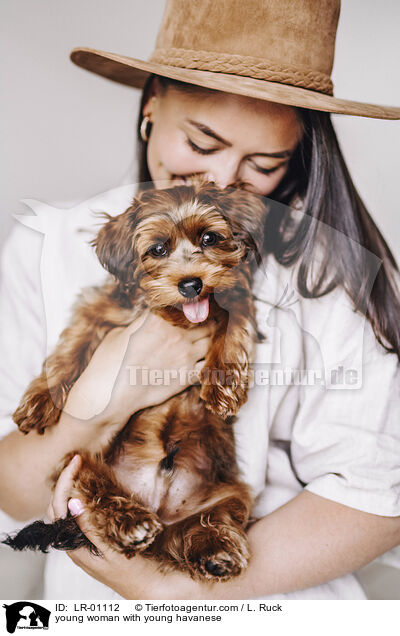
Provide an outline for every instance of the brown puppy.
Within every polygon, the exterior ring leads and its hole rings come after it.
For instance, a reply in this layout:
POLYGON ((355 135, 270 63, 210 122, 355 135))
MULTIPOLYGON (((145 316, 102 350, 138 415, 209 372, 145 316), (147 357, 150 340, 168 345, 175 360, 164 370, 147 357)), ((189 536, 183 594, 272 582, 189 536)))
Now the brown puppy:
MULTIPOLYGON (((41 434, 57 423, 69 391, 84 370, 98 345, 112 328, 128 325, 147 308, 176 325, 193 329, 209 320, 215 323, 214 333, 201 375, 200 386, 193 386, 161 404, 134 414, 116 438, 96 456, 77 448, 84 461, 71 495, 82 500, 99 534, 114 548, 129 558, 140 552, 158 559, 160 563, 191 571, 192 576, 225 579, 238 574, 247 564, 249 555, 245 531, 252 503, 249 489, 240 480, 236 464, 231 417, 247 399, 249 365, 258 336, 251 290, 252 279, 262 248, 266 208, 260 197, 242 190, 220 189, 213 185, 198 185, 143 192, 123 214, 109 218, 93 243, 101 264, 113 275, 105 285, 85 291, 75 310, 71 324, 63 332, 56 350, 44 363, 42 374, 30 384, 13 418, 24 433, 34 429, 41 434)), ((31 547, 46 550, 49 545, 63 549, 73 549, 88 542, 72 518, 49 525, 37 522, 6 542, 16 549, 31 547), (47 535, 45 528, 58 528, 47 535)))

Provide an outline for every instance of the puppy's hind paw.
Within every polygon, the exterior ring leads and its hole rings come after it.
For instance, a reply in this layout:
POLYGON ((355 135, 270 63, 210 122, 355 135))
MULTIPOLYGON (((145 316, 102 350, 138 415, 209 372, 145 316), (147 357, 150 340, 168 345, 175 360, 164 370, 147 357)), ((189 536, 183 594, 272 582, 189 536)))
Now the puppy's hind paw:
POLYGON ((112 539, 115 548, 129 558, 133 557, 136 553, 143 552, 153 542, 155 538, 163 529, 163 525, 156 515, 149 511, 141 510, 132 511, 121 523, 112 539))
POLYGON ((141 525, 136 526, 132 539, 133 539, 133 545, 141 549, 151 544, 155 537, 162 529, 162 524, 156 520, 152 520, 152 522, 148 521, 143 521, 141 525))
POLYGON ((232 577, 237 576, 247 567, 248 560, 245 555, 238 553, 229 553, 225 551, 221 551, 216 554, 200 558, 198 562, 198 572, 202 578, 210 580, 211 579, 227 580, 232 577))

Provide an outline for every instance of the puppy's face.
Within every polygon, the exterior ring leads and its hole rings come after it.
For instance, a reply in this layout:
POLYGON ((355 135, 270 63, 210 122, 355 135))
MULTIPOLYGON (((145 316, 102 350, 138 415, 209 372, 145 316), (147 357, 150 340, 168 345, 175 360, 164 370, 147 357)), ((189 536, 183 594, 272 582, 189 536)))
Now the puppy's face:
POLYGON ((265 216, 265 205, 257 196, 247 192, 221 190, 211 184, 199 187, 185 186, 143 193, 125 213, 111 219, 101 230, 95 242, 97 254, 104 267, 113 274, 127 290, 141 289, 150 308, 174 307, 182 310, 189 322, 201 322, 207 319, 209 308, 209 296, 215 290, 222 291, 234 287, 238 274, 238 267, 250 253, 254 255, 261 248, 258 244, 262 235, 265 216))

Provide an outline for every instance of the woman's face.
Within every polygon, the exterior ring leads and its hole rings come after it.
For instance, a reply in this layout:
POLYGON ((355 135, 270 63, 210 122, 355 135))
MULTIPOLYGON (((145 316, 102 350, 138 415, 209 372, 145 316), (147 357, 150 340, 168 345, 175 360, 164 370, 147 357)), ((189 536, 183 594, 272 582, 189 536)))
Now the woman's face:
POLYGON ((183 184, 191 175, 202 175, 222 188, 240 181, 245 182, 245 189, 266 196, 275 189, 285 174, 289 160, 301 136, 301 128, 294 108, 260 100, 213 91, 202 91, 198 89, 190 94, 170 87, 162 93, 156 90, 143 109, 143 115, 149 116, 152 123, 147 156, 149 171, 153 182, 160 187, 165 187, 165 181, 171 184, 183 184))

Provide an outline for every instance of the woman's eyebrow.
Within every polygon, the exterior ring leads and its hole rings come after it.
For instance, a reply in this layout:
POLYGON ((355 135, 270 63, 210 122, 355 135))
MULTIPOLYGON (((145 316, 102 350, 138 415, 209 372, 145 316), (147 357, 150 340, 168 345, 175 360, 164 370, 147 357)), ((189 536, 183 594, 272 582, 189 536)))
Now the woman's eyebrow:
POLYGON ((192 125, 205 134, 220 142, 229 147, 233 146, 232 145, 231 143, 225 140, 207 126, 206 125, 187 118, 187 122, 192 125))
MULTIPOLYGON (((190 124, 195 127, 200 131, 210 137, 218 141, 228 147, 232 147, 231 143, 221 137, 206 125, 202 123, 189 119, 185 120, 190 124)), ((274 158, 289 158, 292 154, 292 150, 284 150, 270 153, 255 153, 251 156, 269 157, 274 158)))

